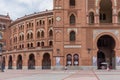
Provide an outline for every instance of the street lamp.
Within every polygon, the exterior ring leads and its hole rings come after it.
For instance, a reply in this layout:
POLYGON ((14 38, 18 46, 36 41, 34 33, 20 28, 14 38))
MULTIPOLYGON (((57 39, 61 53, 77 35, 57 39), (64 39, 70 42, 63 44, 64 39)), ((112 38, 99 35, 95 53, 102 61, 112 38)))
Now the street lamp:
POLYGON ((92 64, 92 55, 90 53, 92 49, 90 48, 86 49, 88 50, 88 54, 90 54, 91 60, 91 66, 92 64))
POLYGON ((88 50, 88 54, 90 54, 91 48, 86 49, 88 50))

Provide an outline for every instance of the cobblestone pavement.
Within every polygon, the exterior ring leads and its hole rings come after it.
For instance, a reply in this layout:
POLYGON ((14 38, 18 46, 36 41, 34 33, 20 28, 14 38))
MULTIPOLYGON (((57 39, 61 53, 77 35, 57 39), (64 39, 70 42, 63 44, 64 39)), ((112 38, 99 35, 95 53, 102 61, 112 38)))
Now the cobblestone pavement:
POLYGON ((0 80, 120 80, 120 71, 118 70, 113 70, 109 71, 105 70, 73 70, 61 71, 45 70, 7 70, 4 72, 0 72, 0 80))

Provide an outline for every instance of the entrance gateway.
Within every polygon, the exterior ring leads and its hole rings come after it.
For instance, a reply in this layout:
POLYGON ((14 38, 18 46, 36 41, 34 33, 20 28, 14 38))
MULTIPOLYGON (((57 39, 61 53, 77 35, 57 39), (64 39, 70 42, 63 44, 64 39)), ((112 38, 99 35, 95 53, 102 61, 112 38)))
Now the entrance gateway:
POLYGON ((104 35, 100 37, 97 42, 98 51, 97 54, 97 67, 98 69, 107 68, 107 63, 108 65, 108 67, 112 68, 110 69, 115 69, 115 53, 114 49, 116 44, 114 38, 112 36, 108 35, 104 35))

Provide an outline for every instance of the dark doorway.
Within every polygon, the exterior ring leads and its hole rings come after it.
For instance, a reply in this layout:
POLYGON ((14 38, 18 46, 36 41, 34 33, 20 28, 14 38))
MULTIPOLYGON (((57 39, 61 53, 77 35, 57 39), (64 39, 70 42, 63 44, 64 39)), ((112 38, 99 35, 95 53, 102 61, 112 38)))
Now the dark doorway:
POLYGON ((18 55, 17 62, 17 69, 22 69, 22 56, 20 55, 18 55))
MULTIPOLYGON (((98 49, 97 56, 97 63, 98 69, 101 69, 103 66, 102 64, 104 63, 105 64, 106 62, 106 65, 108 64, 108 68, 109 67, 113 69, 115 69, 115 50, 114 52, 115 44, 116 44, 114 38, 108 35, 104 35, 102 36, 98 39, 97 46, 99 50, 98 49)), ((107 68, 107 66, 106 66, 103 67, 106 68, 107 68)))
POLYGON ((49 53, 45 53, 43 56, 42 65, 42 69, 51 69, 51 61, 49 53))
POLYGON ((35 69, 35 59, 34 54, 30 54, 29 56, 28 65, 28 69, 35 69))
POLYGON ((8 67, 8 69, 12 69, 12 64, 13 60, 12 62, 12 56, 9 56, 8 67))
MULTIPOLYGON (((100 69, 102 68, 102 63, 107 61, 105 59, 105 54, 103 52, 99 51, 98 50, 97 57, 98 60, 97 61, 98 69, 100 69)), ((106 65, 105 68, 107 67, 106 65)))

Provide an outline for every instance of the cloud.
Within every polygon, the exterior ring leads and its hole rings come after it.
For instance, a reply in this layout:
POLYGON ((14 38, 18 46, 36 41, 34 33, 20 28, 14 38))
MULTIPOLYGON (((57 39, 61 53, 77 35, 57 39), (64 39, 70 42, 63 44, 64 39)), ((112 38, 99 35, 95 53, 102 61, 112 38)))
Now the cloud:
POLYGON ((5 14, 9 13, 11 18, 14 20, 17 18, 22 17, 22 16, 30 14, 36 12, 43 11, 47 9, 53 9, 53 0, 1 0, 0 5, 0 14, 7 15, 5 14))

